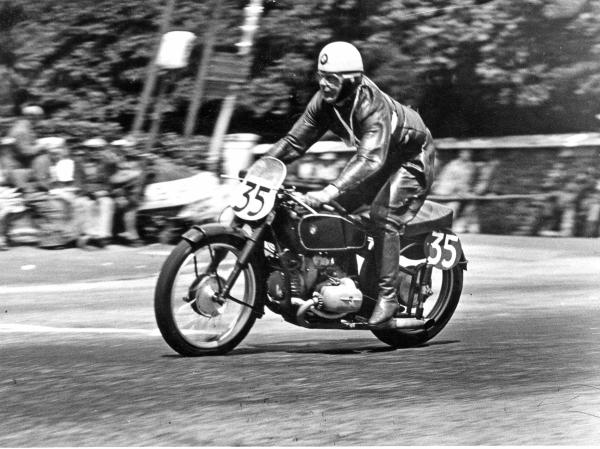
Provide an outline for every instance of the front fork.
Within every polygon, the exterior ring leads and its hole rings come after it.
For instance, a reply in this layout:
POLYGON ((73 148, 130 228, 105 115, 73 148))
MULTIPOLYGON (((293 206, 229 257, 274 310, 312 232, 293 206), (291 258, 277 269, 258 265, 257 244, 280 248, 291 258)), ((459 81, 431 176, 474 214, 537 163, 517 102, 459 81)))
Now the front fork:
MULTIPOLYGON (((275 215, 272 211, 261 224, 253 230, 252 234, 248 238, 240 254, 232 271, 222 287, 218 290, 212 299, 222 305, 227 299, 253 309, 259 316, 263 316, 263 311, 231 296, 230 292, 242 271, 246 266, 256 248, 256 246, 262 239, 264 233, 267 227, 273 222, 275 215)), ((211 263, 208 270, 216 270, 216 268, 223 259, 224 255, 211 253, 211 263)))

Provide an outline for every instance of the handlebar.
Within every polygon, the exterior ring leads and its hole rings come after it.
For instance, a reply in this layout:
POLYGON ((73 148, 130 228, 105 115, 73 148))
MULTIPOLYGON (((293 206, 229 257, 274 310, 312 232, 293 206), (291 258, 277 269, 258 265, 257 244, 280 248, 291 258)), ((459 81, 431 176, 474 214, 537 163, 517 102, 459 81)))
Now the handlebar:
POLYGON ((323 204, 322 206, 325 210, 338 212, 344 215, 348 214, 348 211, 342 206, 337 202, 335 200, 331 200, 328 204, 323 204))
MULTIPOLYGON (((304 202, 304 195, 296 190, 295 186, 284 185, 283 185, 278 188, 280 193, 285 195, 312 213, 317 213, 319 212, 304 202)), ((340 204, 336 200, 332 200, 327 204, 322 204, 321 206, 324 211, 336 212, 344 216, 348 217, 350 213, 340 204)), ((221 178, 234 179, 242 181, 247 173, 247 169, 243 169, 238 172, 238 177, 222 175, 221 178)))
MULTIPOLYGON (((292 189, 284 188, 280 190, 296 202, 308 210, 312 213, 317 213, 319 212, 307 204, 304 200, 304 195, 292 189)), ((321 208, 327 211, 333 212, 337 212, 342 215, 347 216, 349 215, 349 211, 344 208, 341 204, 334 200, 332 200, 328 203, 321 204, 321 208)))

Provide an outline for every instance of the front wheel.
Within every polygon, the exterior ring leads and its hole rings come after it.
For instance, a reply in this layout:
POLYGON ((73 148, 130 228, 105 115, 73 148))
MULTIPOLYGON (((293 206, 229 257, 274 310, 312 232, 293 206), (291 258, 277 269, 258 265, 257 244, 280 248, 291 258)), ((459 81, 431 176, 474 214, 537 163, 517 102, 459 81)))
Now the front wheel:
POLYGON ((242 270, 231 290, 229 296, 247 305, 243 305, 228 299, 219 302, 217 295, 223 288, 232 271, 245 244, 244 240, 227 234, 208 237, 192 247, 189 243, 183 241, 178 244, 163 265, 156 285, 154 303, 157 324, 163 337, 170 347, 180 354, 186 356, 196 356, 227 353, 237 346, 248 333, 255 321, 256 316, 253 310, 262 298, 262 284, 260 283, 259 264, 252 260, 242 270))
POLYGON ((459 264, 450 270, 445 270, 433 269, 430 288, 432 293, 426 300, 424 304, 423 319, 434 319, 434 325, 426 330, 396 330, 392 329, 372 330, 373 334, 381 341, 393 347, 409 347, 421 344, 429 340, 439 333, 446 325, 452 316, 458 304, 461 295, 463 282, 463 269, 459 264))

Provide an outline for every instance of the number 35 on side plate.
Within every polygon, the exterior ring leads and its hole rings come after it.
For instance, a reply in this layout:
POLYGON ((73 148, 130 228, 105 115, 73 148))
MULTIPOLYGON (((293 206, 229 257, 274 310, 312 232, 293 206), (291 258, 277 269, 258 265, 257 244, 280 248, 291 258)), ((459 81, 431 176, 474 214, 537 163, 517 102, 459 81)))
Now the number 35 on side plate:
POLYGON ((425 241, 425 254, 427 257, 427 264, 431 265, 443 270, 450 270, 460 262, 462 253, 462 248, 458 236, 451 232, 432 231, 425 241))

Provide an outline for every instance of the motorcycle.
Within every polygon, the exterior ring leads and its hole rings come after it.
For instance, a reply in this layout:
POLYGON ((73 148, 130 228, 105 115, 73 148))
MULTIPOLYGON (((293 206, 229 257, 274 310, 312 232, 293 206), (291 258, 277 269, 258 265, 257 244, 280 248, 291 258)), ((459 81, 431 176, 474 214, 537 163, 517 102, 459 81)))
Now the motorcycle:
POLYGON ((230 224, 218 223, 192 226, 182 237, 162 266, 155 289, 154 308, 157 324, 164 339, 171 348, 183 356, 197 356, 228 353, 244 339, 257 319, 264 315, 265 307, 291 324, 312 329, 366 330, 391 347, 407 347, 422 344, 435 336, 447 325, 459 302, 467 263, 459 238, 452 231, 452 209, 427 200, 415 218, 408 224, 402 237, 399 292, 407 305, 406 309, 382 325, 372 326, 367 323, 377 299, 377 280, 372 237, 367 215, 349 213, 334 201, 317 211, 310 207, 293 187, 285 186, 286 166, 273 157, 263 157, 253 164, 239 184, 230 204, 234 216, 230 224))

